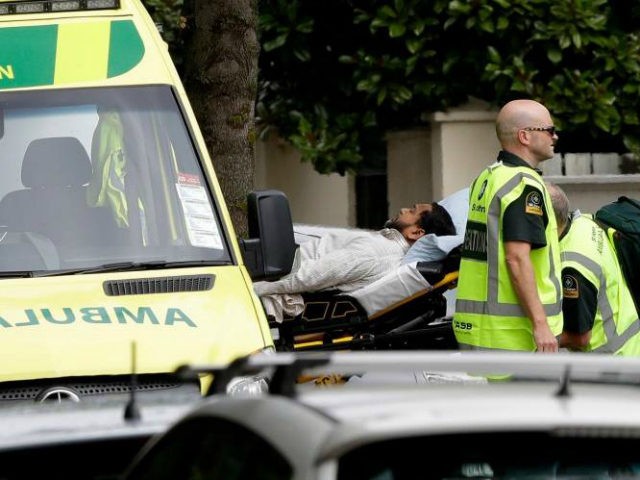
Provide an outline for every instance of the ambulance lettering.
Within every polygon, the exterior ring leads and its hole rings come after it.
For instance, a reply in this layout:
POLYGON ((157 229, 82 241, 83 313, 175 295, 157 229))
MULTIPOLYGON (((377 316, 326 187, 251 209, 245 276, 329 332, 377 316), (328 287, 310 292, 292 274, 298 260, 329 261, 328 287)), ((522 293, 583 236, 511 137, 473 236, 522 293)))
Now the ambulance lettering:
POLYGON ((0 80, 4 79, 8 79, 12 80, 16 77, 14 75, 13 66, 11 65, 0 65, 0 80))
POLYGON ((104 307, 91 307, 75 309, 66 307, 58 309, 45 308, 41 309, 24 309, 24 319, 12 322, 0 316, 0 328, 35 326, 46 324, 61 325, 83 322, 89 324, 144 324, 170 326, 184 325, 193 328, 197 328, 196 324, 188 315, 178 308, 168 308, 163 315, 158 315, 151 307, 138 307, 137 311, 122 307, 115 307, 111 310, 104 307))

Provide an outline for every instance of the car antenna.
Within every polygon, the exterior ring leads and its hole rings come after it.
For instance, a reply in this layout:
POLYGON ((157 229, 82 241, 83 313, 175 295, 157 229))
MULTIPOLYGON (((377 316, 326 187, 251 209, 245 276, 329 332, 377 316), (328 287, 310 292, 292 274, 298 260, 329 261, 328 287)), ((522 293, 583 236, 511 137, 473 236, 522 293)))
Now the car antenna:
POLYGON ((130 422, 135 422, 140 420, 141 416, 136 400, 135 394, 137 386, 136 359, 136 344, 134 340, 131 345, 131 363, 130 394, 128 402, 125 408, 124 417, 125 421, 130 422))

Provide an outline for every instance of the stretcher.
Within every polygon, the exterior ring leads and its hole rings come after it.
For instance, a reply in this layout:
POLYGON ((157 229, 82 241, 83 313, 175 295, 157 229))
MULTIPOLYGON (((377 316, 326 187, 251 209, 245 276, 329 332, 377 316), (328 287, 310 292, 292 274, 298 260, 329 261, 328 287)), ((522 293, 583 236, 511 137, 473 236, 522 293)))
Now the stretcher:
POLYGON ((293 318, 285 318, 283 322, 269 321, 276 349, 282 351, 346 350, 458 349, 452 327, 451 316, 447 314, 447 301, 445 294, 456 287, 458 275, 459 249, 454 249, 445 260, 434 262, 420 262, 402 265, 378 280, 360 289, 347 293, 337 291, 326 291, 303 294, 304 312, 293 318))

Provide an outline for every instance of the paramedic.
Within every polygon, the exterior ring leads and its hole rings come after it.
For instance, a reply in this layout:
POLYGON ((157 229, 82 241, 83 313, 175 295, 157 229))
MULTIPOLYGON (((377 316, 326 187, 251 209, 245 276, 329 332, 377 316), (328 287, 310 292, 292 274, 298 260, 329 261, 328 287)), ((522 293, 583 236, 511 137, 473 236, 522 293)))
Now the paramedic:
POLYGON ((560 257, 556 223, 548 193, 537 167, 542 162, 553 157, 557 136, 548 109, 534 100, 515 100, 506 104, 497 115, 496 132, 502 148, 495 163, 486 168, 472 183, 469 204, 468 218, 459 273, 456 307, 453 320, 455 335, 461 349, 488 349, 551 352, 558 352, 557 336, 562 331, 562 317, 560 281, 560 257))
POLYGON ((558 225, 562 266, 563 305, 564 323, 563 332, 560 338, 560 347, 565 347, 571 350, 607 353, 630 356, 640 356, 640 333, 639 322, 633 298, 621 271, 611 237, 613 229, 607 231, 599 226, 590 214, 582 214, 577 210, 569 214, 569 202, 563 190, 556 185, 548 182, 547 185, 558 225))
POLYGON ((345 292, 353 291, 378 279, 400 265, 403 257, 412 243, 426 234, 449 235, 455 233, 455 227, 446 209, 436 203, 420 204, 404 209, 380 231, 372 231, 357 229, 326 233, 317 239, 303 242, 298 250, 291 273, 275 281, 263 281, 254 283, 254 290, 261 297, 267 313, 273 314, 277 320, 282 320, 282 312, 293 317, 303 312, 303 301, 297 294, 335 289, 345 292))

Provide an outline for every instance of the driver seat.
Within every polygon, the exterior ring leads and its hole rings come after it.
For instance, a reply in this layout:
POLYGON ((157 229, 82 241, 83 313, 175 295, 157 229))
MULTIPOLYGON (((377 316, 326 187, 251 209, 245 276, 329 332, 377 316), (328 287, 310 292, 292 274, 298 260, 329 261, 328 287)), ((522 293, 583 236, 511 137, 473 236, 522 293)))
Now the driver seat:
POLYGON ((118 228, 109 212, 104 207, 89 207, 86 198, 86 186, 91 176, 91 164, 85 149, 78 139, 71 137, 52 137, 33 140, 27 147, 21 169, 21 181, 26 188, 8 193, 0 202, 0 223, 11 231, 30 232, 42 235, 51 240, 57 248, 61 259, 73 254, 78 247, 108 244, 116 239, 118 228))

